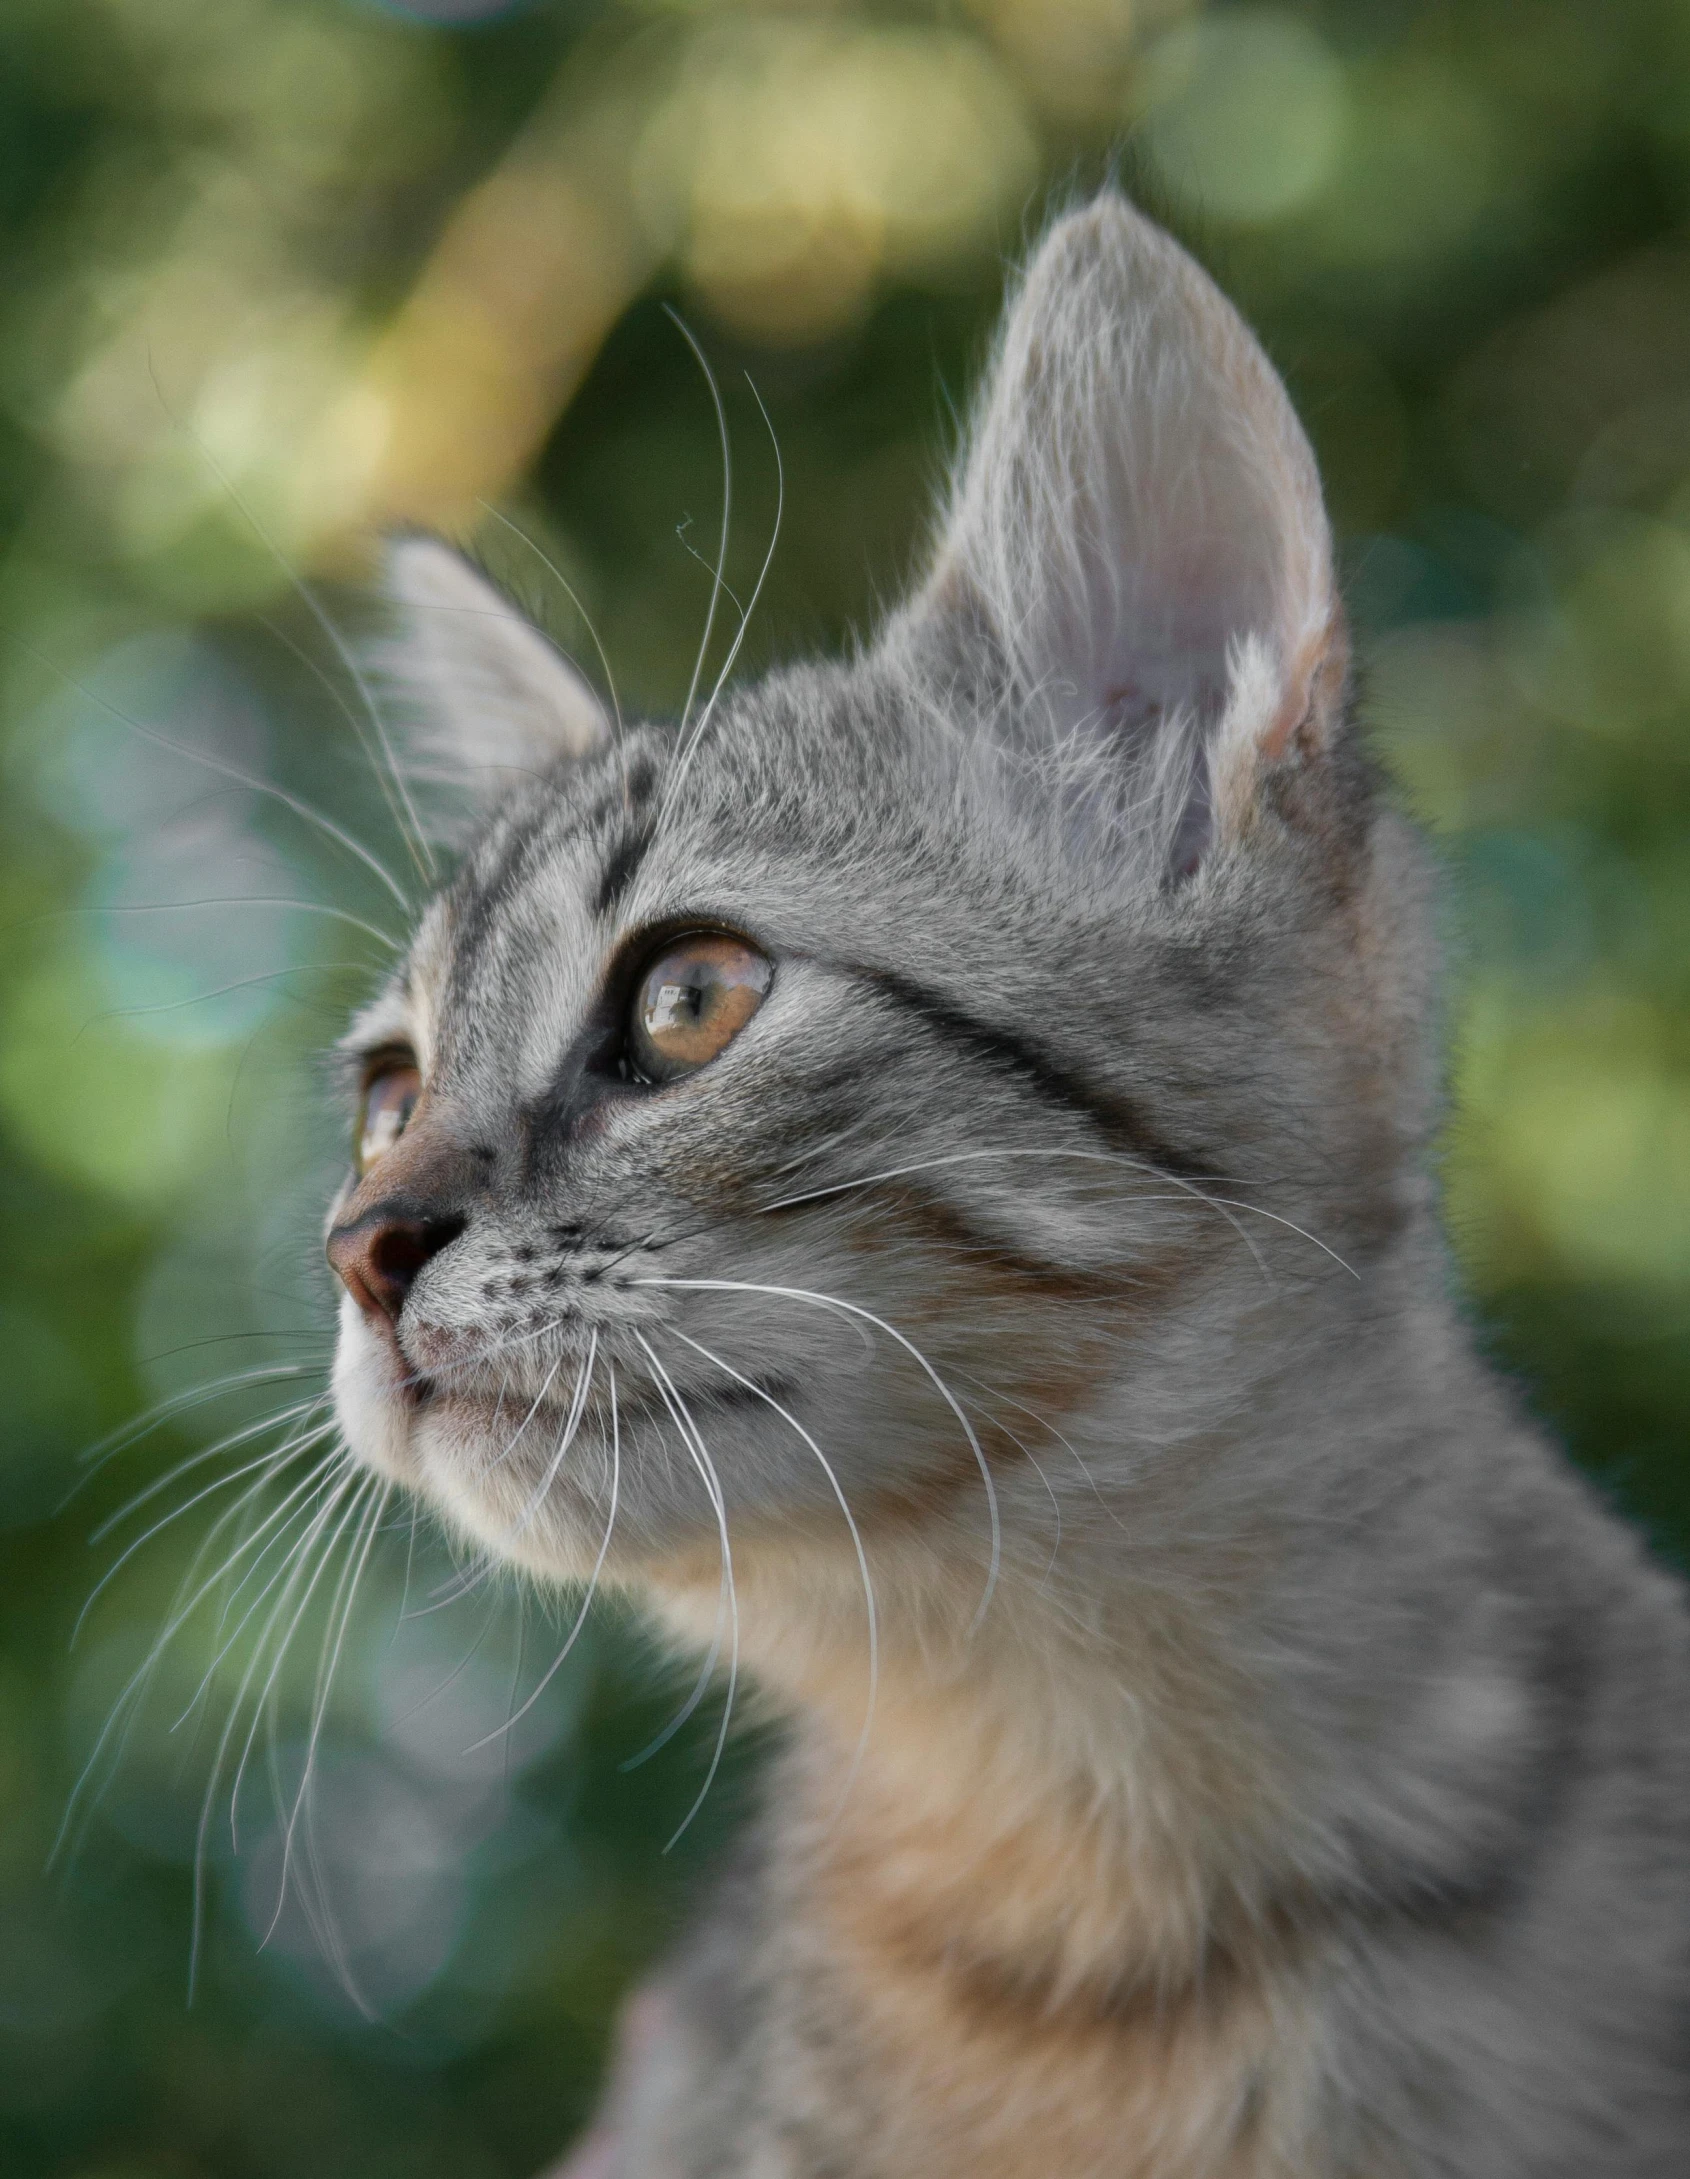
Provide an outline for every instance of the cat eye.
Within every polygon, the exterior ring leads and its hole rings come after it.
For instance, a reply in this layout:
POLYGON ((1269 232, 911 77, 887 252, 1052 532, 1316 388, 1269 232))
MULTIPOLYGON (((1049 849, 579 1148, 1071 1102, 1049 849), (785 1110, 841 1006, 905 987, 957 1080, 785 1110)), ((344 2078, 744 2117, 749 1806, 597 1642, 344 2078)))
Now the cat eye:
POLYGON ((646 968, 635 990, 626 1033, 627 1054, 635 1075, 651 1084, 669 1083, 692 1073, 717 1056, 759 1009, 770 987, 774 967, 765 954, 745 940, 720 933, 698 932, 668 942, 646 968))
POLYGON ((361 1178, 398 1140, 409 1121, 421 1092, 420 1074, 414 1060, 403 1054, 388 1054, 374 1062, 363 1092, 354 1148, 354 1165, 361 1178))

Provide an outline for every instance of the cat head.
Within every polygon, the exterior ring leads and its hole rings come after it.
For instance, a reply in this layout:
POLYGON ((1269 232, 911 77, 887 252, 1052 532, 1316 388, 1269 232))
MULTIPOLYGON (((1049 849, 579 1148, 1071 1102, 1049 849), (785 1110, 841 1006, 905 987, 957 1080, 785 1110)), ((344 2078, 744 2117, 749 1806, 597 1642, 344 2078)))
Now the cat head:
POLYGON ((1346 709, 1346 646, 1315 463, 1282 386, 1237 313, 1170 238, 1110 194, 1050 230, 1012 303, 925 585, 855 661, 776 672, 669 727, 617 728, 570 665, 469 566, 427 539, 393 548, 403 672, 431 771, 476 814, 461 866, 424 913, 402 967, 346 1038, 361 1153, 330 1214, 329 1254, 344 1284, 336 1397, 354 1451, 423 1494, 492 1553, 544 1573, 714 1587, 728 1536, 739 1568, 854 1560, 857 1537, 916 1536, 936 1568, 1048 1557, 1050 1521, 1015 1518, 1047 1488, 1048 1446, 1084 1446, 1088 1486, 1123 1490, 1169 1448, 1234 1424, 1261 1369, 1286 1365, 1301 1317, 1399 1243, 1421 1205, 1423 948, 1416 857, 1377 800, 1346 709))

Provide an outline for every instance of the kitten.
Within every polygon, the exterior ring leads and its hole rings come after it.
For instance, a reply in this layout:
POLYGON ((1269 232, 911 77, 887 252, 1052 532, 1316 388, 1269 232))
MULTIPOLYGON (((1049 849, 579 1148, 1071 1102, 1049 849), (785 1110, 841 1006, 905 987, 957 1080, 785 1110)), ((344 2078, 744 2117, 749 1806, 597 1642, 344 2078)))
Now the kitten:
POLYGON ((670 728, 617 732, 569 665, 444 546, 401 542, 390 567, 430 769, 481 810, 457 874, 427 909, 401 972, 350 1031, 362 1144, 327 1237, 343 1296, 336 1398, 355 1453, 540 1581, 616 1583, 722 1673, 744 1668, 792 1721, 755 1842, 678 1964, 639 2000, 606 2117, 572 2169, 633 2179, 1377 2179, 1676 2174, 1690 2162, 1690 1639, 1682 1599, 1477 1360, 1451 1293, 1428 1158, 1438 1115, 1426 858, 1381 794, 1355 727, 1328 528, 1311 453, 1272 367, 1200 269, 1110 194, 1052 228, 1013 302, 928 581, 856 660, 776 672, 670 728))

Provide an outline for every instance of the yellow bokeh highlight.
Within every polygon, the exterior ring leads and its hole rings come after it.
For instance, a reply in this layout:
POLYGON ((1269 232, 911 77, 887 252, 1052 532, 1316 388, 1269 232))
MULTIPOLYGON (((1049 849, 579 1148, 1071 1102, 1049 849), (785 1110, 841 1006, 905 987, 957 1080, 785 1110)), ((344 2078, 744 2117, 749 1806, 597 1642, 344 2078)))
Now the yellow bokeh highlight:
POLYGON ((701 37, 641 133, 632 168, 635 194, 655 243, 677 246, 686 279, 714 314, 749 337, 780 345, 818 340, 847 328, 864 313, 882 276, 927 276, 993 240, 1034 176, 1037 149, 1022 103, 1008 75, 976 41, 954 33, 914 28, 879 29, 771 18, 724 25, 701 37))

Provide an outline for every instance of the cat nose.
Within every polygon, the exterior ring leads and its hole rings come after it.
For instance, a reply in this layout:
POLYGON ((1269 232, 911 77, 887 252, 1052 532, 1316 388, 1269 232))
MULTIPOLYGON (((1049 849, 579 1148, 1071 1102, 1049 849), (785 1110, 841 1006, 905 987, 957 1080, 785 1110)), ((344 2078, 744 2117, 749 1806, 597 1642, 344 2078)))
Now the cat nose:
POLYGON ((326 1246, 329 1262, 360 1309, 369 1317, 382 1316, 396 1326, 409 1290, 422 1269, 465 1229, 463 1217, 427 1216, 394 1204, 383 1204, 329 1233, 326 1246))

